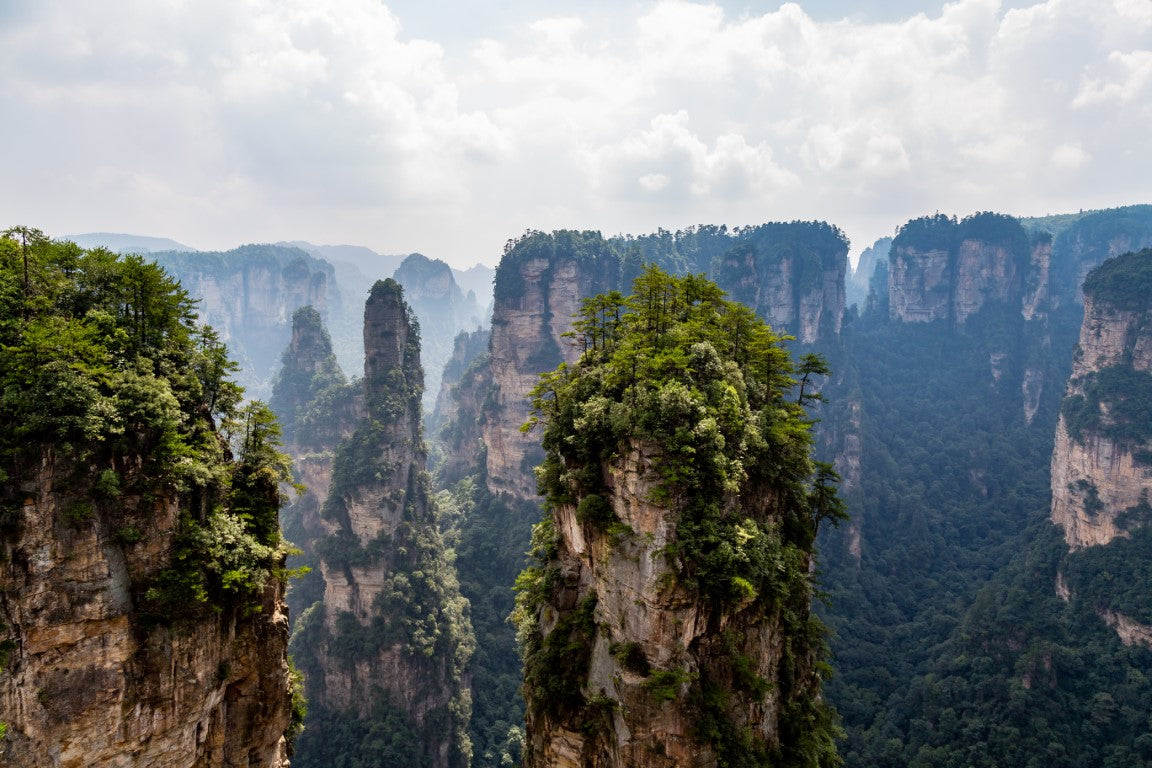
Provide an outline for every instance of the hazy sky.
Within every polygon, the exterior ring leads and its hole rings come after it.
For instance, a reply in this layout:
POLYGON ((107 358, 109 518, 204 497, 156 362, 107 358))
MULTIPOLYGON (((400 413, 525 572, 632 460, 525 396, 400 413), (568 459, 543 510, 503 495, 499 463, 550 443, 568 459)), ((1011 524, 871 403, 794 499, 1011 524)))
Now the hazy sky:
POLYGON ((528 229, 593 228, 611 234, 708 223, 747 224, 772 220, 825 219, 845 229, 857 251, 914 215, 995 210, 1029 216, 1152 201, 1152 0, 1085 0, 928 2, 815 0, 801 3, 497 0, 0 0, 0 226, 25 223, 55 235, 104 230, 170 237, 202 249, 279 240, 361 244, 390 254, 417 251, 461 265, 497 261, 505 241, 528 229))

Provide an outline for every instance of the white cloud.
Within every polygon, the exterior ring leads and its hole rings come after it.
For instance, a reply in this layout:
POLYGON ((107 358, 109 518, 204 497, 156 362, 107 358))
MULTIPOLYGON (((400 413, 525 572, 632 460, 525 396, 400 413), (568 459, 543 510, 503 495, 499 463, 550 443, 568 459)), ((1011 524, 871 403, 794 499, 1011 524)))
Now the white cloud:
POLYGON ((1062 144, 1054 149, 1051 157, 1051 161, 1057 168, 1074 170, 1084 166, 1090 160, 1089 156, 1079 144, 1069 143, 1071 144, 1062 144))
POLYGON ((764 13, 731 14, 722 4, 665 0, 639 5, 630 24, 602 24, 586 9, 525 19, 514 31, 455 50, 405 34, 403 13, 374 0, 214 0, 95 4, 74 0, 27 3, 0 28, 0 91, 7 105, 0 154, 10 179, 0 205, 18 220, 57 231, 140 228, 202 245, 294 237, 355 241, 390 250, 418 250, 464 261, 495 258, 504 240, 527 227, 577 226, 629 231, 707 221, 746 223, 773 218, 826 218, 854 233, 859 244, 926 210, 1061 210, 1138 201, 1146 193, 1129 169, 1152 164, 1146 133, 1152 107, 1152 4, 1146 0, 1046 0, 1006 11, 998 0, 959 0, 895 22, 817 21, 795 2, 764 13))

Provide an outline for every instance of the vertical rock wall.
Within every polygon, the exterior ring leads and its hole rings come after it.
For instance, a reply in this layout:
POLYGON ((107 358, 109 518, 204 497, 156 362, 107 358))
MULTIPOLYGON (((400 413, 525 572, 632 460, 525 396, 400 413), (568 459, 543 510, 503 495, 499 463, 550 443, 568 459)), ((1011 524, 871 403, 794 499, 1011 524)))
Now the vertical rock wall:
POLYGON ((1085 283, 1085 314, 1064 406, 1057 430, 1052 462, 1052 521, 1063 528, 1070 549, 1104 545, 1125 533, 1122 517, 1126 511, 1146 501, 1152 489, 1152 467, 1148 452, 1152 445, 1152 422, 1137 408, 1138 423, 1133 423, 1125 401, 1143 396, 1130 388, 1152 374, 1152 296, 1143 294, 1134 270, 1152 262, 1152 251, 1147 250, 1114 259, 1092 274, 1103 278, 1113 273, 1116 285, 1101 280, 1085 283), (1127 388, 1118 390, 1108 383, 1119 378, 1127 388))
MULTIPOLYGON (((270 581, 255 611, 235 606, 165 623, 141 613, 142 590, 173 560, 180 515, 195 509, 190 499, 171 494, 151 497, 125 494, 111 508, 82 516, 75 513, 78 501, 93 498, 76 476, 94 477, 102 467, 77 467, 46 449, 36 471, 24 479, 17 509, 5 511, 5 522, 15 536, 4 541, 0 557, 0 720, 8 724, 8 739, 0 744, 0 764, 17 768, 84 768, 101 765, 158 768, 257 766, 283 768, 287 766, 285 735, 291 716, 287 657, 288 626, 282 581, 270 581)), ((128 486, 140 463, 129 459, 119 465, 128 486)))
POLYGON ((327 497, 318 519, 326 535, 314 541, 324 585, 323 598, 298 621, 293 648, 306 674, 310 703, 318 712, 317 728, 326 729, 347 721, 354 730, 347 744, 336 745, 306 731, 301 743, 301 765, 322 765, 337 753, 381 759, 372 723, 392 712, 397 716, 384 735, 407 747, 410 764, 444 768, 468 765, 471 752, 466 731, 470 709, 466 672, 472 641, 466 602, 460 597, 451 563, 447 560, 432 505, 421 422, 422 371, 419 356, 419 330, 397 282, 388 280, 376 283, 364 309, 365 354, 364 416, 336 451, 327 497))

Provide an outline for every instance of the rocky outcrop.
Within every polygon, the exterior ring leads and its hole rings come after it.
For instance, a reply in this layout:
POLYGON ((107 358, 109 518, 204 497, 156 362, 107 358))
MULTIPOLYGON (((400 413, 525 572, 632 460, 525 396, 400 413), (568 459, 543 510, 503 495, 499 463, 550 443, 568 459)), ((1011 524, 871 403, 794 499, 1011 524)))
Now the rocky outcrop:
MULTIPOLYGON (((820 221, 760 225, 730 233, 719 227, 635 238, 604 239, 596 232, 529 233, 509 246, 497 270, 487 370, 472 377, 472 389, 460 389, 459 396, 483 404, 483 416, 463 415, 480 423, 488 487, 494 492, 510 493, 522 499, 536 496, 532 469, 542 457, 534 439, 519 430, 528 417, 528 394, 542 372, 576 359, 578 351, 566 336, 582 299, 609 290, 627 289, 641 259, 672 267, 696 264, 712 251, 711 268, 715 282, 735 299, 753 308, 779 332, 795 334, 799 342, 810 343, 839 334, 843 314, 848 243, 841 231, 820 221)), ((466 451, 475 455, 476 443, 465 441, 466 451)))
POLYGON ((700 284, 646 268, 616 324, 616 307, 609 306, 602 322, 584 315, 576 336, 589 349, 574 366, 555 370, 535 397, 534 425, 542 425, 546 457, 538 472, 548 511, 532 536, 538 564, 521 574, 515 617, 525 654, 526 768, 561 766, 660 768, 754 764, 830 765, 835 761, 827 710, 819 701, 817 621, 810 615, 809 571, 817 521, 839 509, 828 466, 816 469, 806 456, 810 446, 802 407, 782 401, 764 363, 782 353, 764 323, 739 326, 765 355, 752 358, 731 338, 733 302, 703 297, 688 310, 679 302, 700 284), (684 367, 642 366, 662 356, 684 356, 684 367), (776 419, 772 450, 756 438, 769 419, 776 419), (634 364, 644 372, 629 380, 634 364))
POLYGON ((141 615, 141 588, 171 562, 178 521, 188 502, 171 495, 148 500, 138 496, 121 496, 115 512, 77 520, 74 468, 48 451, 27 483, 23 501, 10 520, 20 535, 4 545, 0 569, 0 698, 0 717, 8 726, 8 739, 0 744, 0 762, 13 768, 83 768, 96 765, 129 765, 153 768, 257 766, 287 767, 285 733, 290 723, 289 678, 287 659, 288 624, 281 581, 270 581, 254 611, 237 608, 156 627, 156 618, 141 615), (126 543, 125 532, 134 519, 146 533, 135 543, 126 543))
POLYGON ((582 298, 619 287, 619 259, 597 232, 559 232, 552 235, 533 233, 518 241, 502 258, 495 279, 495 308, 493 314, 486 376, 478 377, 475 385, 485 387, 481 436, 485 450, 487 484, 493 492, 507 492, 524 499, 536 497, 536 484, 532 469, 543 458, 536 437, 522 432, 519 428, 528 418, 529 394, 542 372, 553 369, 562 361, 574 362, 579 352, 566 337, 582 298))
MULTIPOLYGON (((479 439, 479 434, 466 429, 460 422, 465 417, 460 410, 473 415, 479 412, 479 404, 462 403, 459 389, 466 379, 485 363, 491 332, 483 328, 471 332, 461 331, 454 340, 452 355, 445 365, 435 407, 428 422, 434 441, 441 447, 445 441, 453 442, 448 453, 458 457, 460 453, 459 441, 464 430, 472 433, 468 436, 474 441, 479 439), (440 434, 445 427, 453 434, 440 434)), ((465 385, 466 389, 475 390, 471 386, 465 385)))
POLYGON ((892 237, 886 237, 878 240, 871 246, 864 249, 861 253, 855 266, 846 282, 846 305, 856 304, 861 310, 865 308, 868 296, 877 267, 881 264, 887 265, 889 253, 891 249, 892 237))
POLYGON ((1125 513, 1146 501, 1152 489, 1152 462, 1148 461, 1152 442, 1152 425, 1141 402, 1152 389, 1152 290, 1152 249, 1110 260, 1091 274, 1084 285, 1085 313, 1071 377, 1059 421, 1052 461, 1052 521, 1062 527, 1070 549, 1104 545, 1125 534, 1125 513))
POLYGON ((440 387, 442 372, 452 354, 455 338, 459 332, 478 329, 487 323, 473 293, 466 297, 456 283, 452 269, 443 261, 430 259, 420 254, 410 254, 396 269, 393 278, 404 287, 406 299, 414 312, 419 323, 422 359, 426 377, 424 404, 426 412, 432 412, 440 387))
MULTIPOLYGON (((758 740, 777 741, 782 700, 770 682, 779 680, 787 641, 778 624, 760 614, 716 606, 680 583, 664 551, 677 540, 675 511, 651 501, 656 494, 652 461, 659 452, 654 446, 638 445, 605 469, 611 509, 619 519, 622 533, 604 534, 578 520, 576 504, 559 505, 553 513, 558 541, 557 569, 563 585, 552 610, 545 610, 540 629, 543 634, 572 631, 568 624, 573 615, 583 622, 591 642, 580 684, 598 710, 599 720, 568 718, 547 710, 548 702, 529 702, 527 767, 630 766, 642 768, 719 765, 717 747, 701 735, 699 709, 688 701, 690 683, 718 675, 731 656, 741 658, 746 679, 763 681, 764 690, 754 684, 747 690, 729 690, 725 709, 734 716, 738 729, 758 740)), ((767 511, 741 507, 741 513, 763 519, 767 511)), ((579 664, 579 653, 572 653, 571 663, 579 664)))
POLYGON ((1026 234, 1019 222, 1011 217, 985 212, 960 221, 941 215, 913 220, 901 228, 892 244, 889 265, 889 317, 899 322, 930 322, 944 320, 958 327, 989 303, 1016 305, 1025 300, 1022 295, 1031 255, 1026 234))
POLYGON ((323 595, 323 582, 314 543, 328 534, 319 516, 331 482, 336 448, 350 435, 363 414, 363 388, 360 382, 347 383, 334 354, 330 338, 319 312, 307 305, 294 312, 291 341, 282 356, 282 367, 274 381, 270 405, 279 418, 283 431, 284 449, 292 458, 295 482, 300 486, 292 493, 291 502, 281 510, 281 524, 285 535, 301 552, 289 559, 290 567, 312 569, 292 584, 287 597, 292 617, 298 618, 323 595))
POLYGON ((794 222, 787 224, 766 224, 741 231, 731 247, 713 266, 713 279, 735 299, 751 307, 776 330, 793 335, 803 344, 811 344, 821 339, 835 337, 840 331, 845 302, 845 277, 848 266, 848 241, 840 230, 823 222, 794 222))
POLYGON ((292 314, 300 307, 310 305, 325 317, 342 311, 332 267, 297 248, 267 245, 247 245, 227 252, 155 253, 150 256, 177 279, 193 298, 198 300, 199 322, 211 325, 228 345, 231 354, 242 367, 237 378, 253 395, 267 397, 273 375, 278 367, 278 356, 290 339, 292 314))
POLYGON ((365 372, 363 383, 364 416, 336 451, 328 493, 318 520, 326 534, 313 543, 323 579, 323 596, 297 623, 292 648, 307 676, 309 716, 296 763, 305 767, 327 765, 338 755, 380 760, 376 721, 389 718, 386 736, 410 751, 398 759, 439 768, 467 766, 471 753, 466 730, 471 707, 465 671, 473 642, 464 601, 444 549, 431 500, 421 422, 422 374, 417 326, 397 282, 390 280, 375 283, 364 312, 365 372), (334 744, 324 738, 324 730, 343 727, 348 743, 334 744))

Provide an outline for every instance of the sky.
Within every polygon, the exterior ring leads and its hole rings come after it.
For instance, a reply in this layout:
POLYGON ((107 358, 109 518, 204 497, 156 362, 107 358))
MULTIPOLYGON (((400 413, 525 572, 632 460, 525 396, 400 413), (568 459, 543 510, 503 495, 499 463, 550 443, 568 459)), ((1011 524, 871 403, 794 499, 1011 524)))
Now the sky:
POLYGON ((227 249, 243 243, 290 240, 363 245, 383 253, 421 252, 457 266, 497 262, 506 242, 528 230, 574 228, 636 234, 708 223, 736 226, 783 220, 826 220, 846 231, 856 253, 914 216, 940 212, 962 216, 985 210, 1038 216, 1152 201, 1152 0, 963 0, 947 3, 908 0, 708 3, 679 0, 391 0, 0 0, 0 226, 33 225, 54 236, 100 231, 167 237, 200 249, 227 249))

